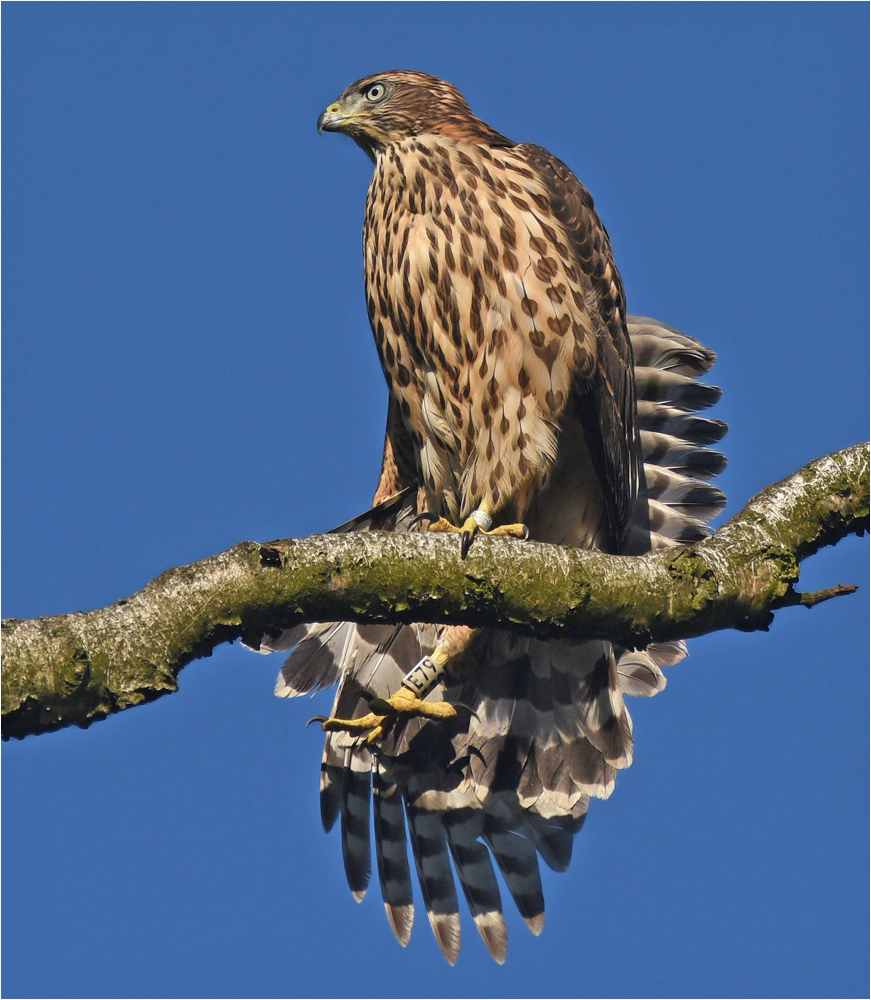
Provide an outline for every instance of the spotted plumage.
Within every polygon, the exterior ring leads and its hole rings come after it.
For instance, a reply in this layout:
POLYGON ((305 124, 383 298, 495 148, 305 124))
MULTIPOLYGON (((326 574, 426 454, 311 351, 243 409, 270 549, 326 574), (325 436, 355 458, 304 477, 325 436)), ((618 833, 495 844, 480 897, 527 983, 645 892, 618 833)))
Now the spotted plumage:
POLYGON ((539 147, 514 143, 476 118, 453 86, 423 74, 396 71, 369 77, 352 85, 321 118, 321 128, 349 133, 376 163, 365 210, 364 247, 367 307, 386 379, 402 420, 389 429, 392 438, 407 437, 414 454, 414 467, 404 479, 421 484, 426 508, 457 522, 481 506, 499 521, 529 521, 530 538, 618 550, 638 486, 638 452, 629 339, 625 328, 625 297, 608 238, 587 191, 561 162, 539 147), (554 536, 554 508, 562 505, 561 487, 555 496, 550 484, 575 470, 578 446, 587 450, 583 517, 561 518, 559 537, 554 536))
MULTIPOLYGON (((481 508, 498 523, 526 521, 531 539, 632 554, 697 539, 725 500, 706 480, 722 468, 722 455, 703 446, 721 438, 726 426, 695 414, 716 400, 718 392, 697 382, 715 357, 701 345, 660 323, 626 316, 624 289, 591 197, 565 165, 540 147, 514 143, 476 118, 455 87, 424 74, 394 70, 354 83, 320 118, 319 128, 349 134, 376 164, 366 206, 364 240, 366 303, 389 391, 387 433, 374 510, 337 530, 408 530, 416 513, 428 509, 456 523, 481 508)), ((296 648, 282 670, 275 693, 291 697, 340 681, 333 715, 349 720, 366 712, 368 699, 389 697, 409 668, 439 645, 453 652, 447 675, 431 697, 469 707, 448 723, 413 719, 389 732, 376 750, 343 731, 327 735, 322 767, 322 817, 328 829, 339 819, 346 872, 354 896, 361 899, 370 878, 370 803, 378 873, 388 919, 402 945, 408 942, 413 918, 410 853, 434 934, 448 961, 455 962, 460 948, 458 881, 484 943, 497 961, 504 961, 507 941, 496 868, 531 931, 540 933, 545 909, 537 860, 564 871, 591 798, 609 796, 618 770, 632 763, 632 726, 623 695, 651 696, 666 686, 662 669, 686 655, 682 642, 629 652, 605 642, 538 641, 495 630, 337 623, 304 627, 262 640, 263 650, 296 648)))

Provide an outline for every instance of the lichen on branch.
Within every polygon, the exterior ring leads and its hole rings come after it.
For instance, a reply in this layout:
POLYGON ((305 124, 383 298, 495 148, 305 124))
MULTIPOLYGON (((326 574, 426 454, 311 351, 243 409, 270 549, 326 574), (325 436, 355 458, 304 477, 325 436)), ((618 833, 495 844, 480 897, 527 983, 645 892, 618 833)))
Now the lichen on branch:
POLYGON ((456 540, 443 536, 373 532, 323 535, 265 543, 243 542, 216 556, 163 573, 131 597, 95 611, 3 622, 2 732, 5 739, 76 725, 84 726, 111 713, 176 690, 180 669, 221 643, 241 638, 256 646, 262 636, 305 621, 434 622, 508 628, 539 637, 604 638, 632 648, 652 642, 688 638, 727 628, 749 631, 768 628, 776 608, 800 604, 807 606, 852 591, 847 585, 804 596, 796 591, 800 562, 824 546, 867 530, 869 515, 869 448, 862 443, 812 462, 783 481, 766 488, 712 536, 694 545, 627 557, 506 539, 478 539, 465 562, 459 559, 456 540))

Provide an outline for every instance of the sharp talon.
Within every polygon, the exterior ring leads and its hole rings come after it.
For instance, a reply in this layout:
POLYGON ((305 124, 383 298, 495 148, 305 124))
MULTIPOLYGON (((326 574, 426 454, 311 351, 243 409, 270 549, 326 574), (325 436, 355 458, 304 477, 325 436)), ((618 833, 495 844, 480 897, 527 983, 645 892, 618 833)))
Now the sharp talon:
POLYGON ((462 709, 463 711, 467 712, 478 721, 480 722, 480 718, 476 712, 469 706, 461 702, 455 702, 457 703, 452 703, 454 708, 458 710, 462 709))
POLYGON ((354 719, 325 718, 319 717, 310 721, 320 721, 323 730, 329 732, 346 732, 360 737, 360 741, 355 745, 372 747, 391 733, 396 725, 403 725, 409 718, 418 718, 445 721, 456 717, 456 708, 445 702, 427 702, 420 698, 408 687, 403 686, 389 699, 374 697, 368 700, 369 713, 354 719))
POLYGON ((472 541, 472 537, 471 533, 467 531, 463 531, 461 539, 461 559, 465 559, 468 553, 472 541))
POLYGON ((467 765, 473 757, 477 758, 480 762, 486 766, 487 761, 480 749, 474 746, 470 746, 468 749, 468 753, 466 757, 460 759, 467 765))
POLYGON ((415 525, 424 521, 438 521, 439 516, 431 512, 422 512, 413 518, 409 525, 409 529, 415 526, 415 525))
POLYGON ((308 728, 312 724, 316 722, 321 724, 327 721, 327 716, 316 716, 311 718, 306 722, 305 727, 308 728))
POLYGON ((529 529, 527 525, 523 525, 524 528, 522 538, 523 541, 529 541, 529 529))

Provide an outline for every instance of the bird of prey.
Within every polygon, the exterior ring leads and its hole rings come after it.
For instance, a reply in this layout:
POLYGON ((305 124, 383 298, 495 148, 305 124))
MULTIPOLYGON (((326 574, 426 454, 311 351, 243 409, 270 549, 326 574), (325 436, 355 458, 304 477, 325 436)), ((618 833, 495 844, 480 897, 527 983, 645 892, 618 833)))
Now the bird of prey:
MULTIPOLYGON (((386 440, 373 509, 338 530, 455 531, 462 535, 457 558, 475 559, 476 535, 500 534, 627 555, 698 540, 726 500, 709 481, 724 466, 723 455, 706 447, 724 435, 724 423, 696 415, 719 398, 719 390, 696 381, 713 364, 714 352, 658 321, 627 316, 624 291, 609 239, 588 192, 565 165, 540 146, 515 143, 478 119, 453 85, 417 71, 388 71, 355 82, 319 116, 318 129, 349 135, 375 162, 363 227, 367 309, 389 391, 386 440)), ((414 915, 408 841, 432 930, 447 961, 455 963, 460 948, 459 883, 486 947, 499 963, 506 958, 506 931, 494 862, 529 929, 539 934, 545 916, 538 860, 564 871, 591 797, 610 796, 617 771, 632 763, 632 726, 623 696, 656 694, 666 685, 662 669, 686 655, 681 641, 628 651, 607 642, 541 641, 497 629, 324 623, 263 637, 261 650, 294 649, 279 676, 276 694, 292 697, 339 682, 320 773, 322 819, 327 830, 339 819, 345 869, 352 893, 361 900, 370 879, 371 826, 384 905, 396 937, 406 945, 414 915)))

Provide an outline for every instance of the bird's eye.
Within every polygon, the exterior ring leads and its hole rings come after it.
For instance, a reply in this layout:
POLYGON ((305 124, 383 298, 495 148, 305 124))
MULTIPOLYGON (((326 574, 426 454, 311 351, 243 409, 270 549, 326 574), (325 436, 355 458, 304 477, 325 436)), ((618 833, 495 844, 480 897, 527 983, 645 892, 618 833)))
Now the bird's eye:
POLYGON ((376 102, 381 100, 387 91, 384 85, 380 83, 375 83, 366 89, 364 93, 367 100, 371 102, 376 102))

